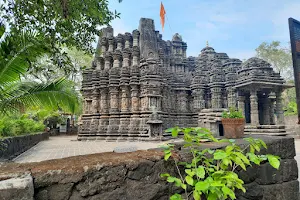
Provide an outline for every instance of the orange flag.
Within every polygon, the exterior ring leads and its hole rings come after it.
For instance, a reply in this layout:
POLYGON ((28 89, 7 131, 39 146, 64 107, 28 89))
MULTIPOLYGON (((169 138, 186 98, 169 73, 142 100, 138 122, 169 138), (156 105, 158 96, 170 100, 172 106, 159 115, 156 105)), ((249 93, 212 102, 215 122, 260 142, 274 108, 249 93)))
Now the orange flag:
POLYGON ((161 1, 160 12, 160 17, 162 28, 162 32, 164 30, 165 18, 165 16, 166 12, 162 3, 161 1))

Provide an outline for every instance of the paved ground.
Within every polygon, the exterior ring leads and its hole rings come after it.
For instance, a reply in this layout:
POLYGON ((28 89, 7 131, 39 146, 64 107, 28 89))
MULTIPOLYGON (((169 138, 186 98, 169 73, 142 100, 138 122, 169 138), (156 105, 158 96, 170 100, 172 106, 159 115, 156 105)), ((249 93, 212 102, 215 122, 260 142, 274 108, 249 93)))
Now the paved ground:
MULTIPOLYGON (((104 152, 111 152, 115 149, 128 150, 131 148, 140 150, 145 149, 154 148, 159 146, 163 144, 163 142, 111 142, 99 141, 77 141, 75 136, 55 136, 57 137, 52 137, 48 140, 41 142, 27 151, 15 158, 14 161, 19 163, 28 162, 37 162, 45 160, 55 159, 79 155, 90 154, 104 152)), ((299 168, 299 175, 300 173, 300 139, 295 140, 296 155, 295 159, 297 160, 299 168)))
POLYGON ((38 162, 40 161, 54 159, 80 155, 90 154, 104 152, 112 152, 115 148, 119 150, 126 150, 133 149, 142 150, 151 148, 155 148, 163 144, 163 142, 130 142, 126 141, 122 142, 107 142, 99 140, 93 141, 77 141, 75 136, 57 136, 53 137, 50 137, 49 140, 43 141, 38 144, 22 154, 15 158, 14 161, 19 163, 28 162, 38 162))

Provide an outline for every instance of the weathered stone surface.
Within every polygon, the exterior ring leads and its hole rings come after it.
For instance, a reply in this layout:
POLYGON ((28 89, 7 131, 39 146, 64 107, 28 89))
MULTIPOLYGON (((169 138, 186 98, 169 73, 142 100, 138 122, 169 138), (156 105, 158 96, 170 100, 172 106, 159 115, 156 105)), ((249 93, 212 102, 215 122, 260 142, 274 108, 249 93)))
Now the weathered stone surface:
MULTIPOLYGON (((172 184, 168 183, 160 177, 160 173, 168 173, 174 176, 178 176, 176 167, 172 161, 164 161, 162 151, 158 149, 156 150, 140 151, 128 153, 106 153, 80 156, 34 163, 17 164, 15 163, 6 164, 0 167, 0 179, 5 181, 6 177, 12 178, 12 174, 16 173, 15 177, 20 177, 20 174, 25 173, 30 170, 34 179, 34 196, 36 200, 68 199, 71 200, 109 200, 113 199, 118 200, 167 200, 173 193, 183 193, 182 189, 176 187, 172 184)), ((278 171, 273 169, 267 164, 248 168, 245 172, 239 171, 240 178, 244 180, 247 192, 236 191, 237 199, 242 200, 298 200, 299 194, 298 172, 296 162, 293 158, 281 159, 281 166, 278 171)), ((260 136, 263 140, 273 147, 266 150, 264 153, 273 154, 287 148, 287 145, 293 151, 290 145, 290 138, 280 137, 260 136), (273 148, 277 146, 279 149, 273 148)), ((174 156, 180 160, 187 160, 192 159, 177 146, 174 156)), ((227 144, 204 143, 199 148, 222 148, 227 144)), ((5 194, 15 197, 15 190, 7 190, 4 193, 0 192, 0 199, 5 194)), ((283 151, 282 156, 287 157, 292 156, 287 152, 283 151)), ((238 139, 237 143, 245 146, 245 141, 238 139)), ((33 187, 32 189, 32 198, 33 196, 33 187)))
POLYGON ((16 177, 12 177, 8 179, 0 181, 0 199, 3 200, 33 200, 34 193, 33 180, 31 175, 27 173, 21 176, 16 177))
POLYGON ((299 198, 299 183, 296 179, 295 181, 285 182, 281 184, 266 185, 260 186, 262 188, 263 192, 263 200, 298 200, 299 198))
POLYGON ((279 170, 274 169, 270 164, 266 163, 261 165, 258 170, 257 173, 257 177, 256 182, 260 184, 261 185, 267 185, 271 184, 280 183, 293 180, 297 180, 298 178, 298 170, 297 163, 295 159, 283 159, 285 160, 281 160, 279 170))

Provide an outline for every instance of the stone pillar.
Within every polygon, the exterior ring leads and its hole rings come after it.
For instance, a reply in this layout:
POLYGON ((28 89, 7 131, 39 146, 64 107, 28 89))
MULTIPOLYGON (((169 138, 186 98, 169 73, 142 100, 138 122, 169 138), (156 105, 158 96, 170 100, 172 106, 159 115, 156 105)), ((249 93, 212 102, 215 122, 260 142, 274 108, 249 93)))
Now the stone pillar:
POLYGON ((103 70, 105 67, 105 61, 103 57, 97 57, 96 60, 96 69, 99 70, 103 70))
POLYGON ((132 59, 132 66, 139 66, 139 61, 140 51, 138 47, 134 46, 133 48, 132 59))
POLYGON ((132 37, 130 33, 125 33, 124 40, 125 38, 125 48, 131 48, 132 44, 132 37))
POLYGON ((251 116, 251 125, 259 125, 259 118, 258 103, 257 90, 251 90, 250 95, 250 106, 251 112, 250 110, 251 116))
POLYGON ((123 35, 122 34, 118 34, 117 39, 116 37, 117 43, 117 50, 122 50, 123 48, 123 35))
POLYGON ((114 62, 113 63, 113 67, 120 68, 121 68, 122 60, 122 53, 119 51, 115 51, 113 55, 114 62))
POLYGON ((245 117, 245 96, 239 95, 238 98, 238 108, 242 113, 245 117))
POLYGON ((111 68, 112 62, 112 55, 110 53, 106 53, 105 56, 104 61, 105 59, 105 63, 104 68, 105 69, 109 70, 111 68))
POLYGON ((276 94, 276 107, 277 119, 277 123, 278 125, 282 125, 286 124, 284 122, 284 114, 282 102, 282 91, 280 90, 281 91, 277 91, 276 94))
POLYGON ((138 30, 134 30, 132 34, 133 38, 133 46, 137 46, 138 48, 139 44, 139 38, 140 34, 138 30))
POLYGON ((107 37, 106 39, 105 37, 101 39, 101 53, 100 51, 101 55, 104 55, 107 50, 107 44, 108 42, 107 37))
POLYGON ((275 110, 274 105, 275 99, 270 99, 270 123, 271 125, 275 125, 275 118, 274 115, 275 117, 274 108, 275 110))
POLYGON ((222 98, 221 96, 222 92, 221 88, 217 87, 213 87, 215 88, 212 88, 212 108, 216 109, 221 108, 222 108, 222 98))
POLYGON ((232 107, 236 107, 236 103, 235 92, 235 90, 231 87, 227 89, 227 100, 228 108, 232 107))
POLYGON ((270 100, 268 96, 268 93, 266 97, 264 100, 264 115, 263 124, 266 125, 270 125, 270 117, 271 119, 270 112, 270 100))
POLYGON ((121 86, 121 112, 128 112, 129 110, 129 90, 128 86, 121 86))
POLYGON ((110 113, 114 113, 119 111, 119 100, 118 98, 119 94, 118 87, 111 87, 109 88, 110 102, 110 107, 109 111, 110 113))
POLYGON ((114 45, 115 43, 114 38, 112 35, 108 40, 109 47, 108 50, 109 52, 113 52, 114 50, 114 45))
POLYGON ((101 112, 99 123, 98 131, 100 135, 105 136, 107 133, 107 127, 109 123, 108 108, 108 89, 106 88, 101 88, 100 91, 100 114, 101 112))
POLYGON ((186 91, 179 91, 177 98, 178 98, 178 103, 177 107, 179 112, 185 112, 189 111, 187 109, 188 104, 187 106, 187 95, 186 91))

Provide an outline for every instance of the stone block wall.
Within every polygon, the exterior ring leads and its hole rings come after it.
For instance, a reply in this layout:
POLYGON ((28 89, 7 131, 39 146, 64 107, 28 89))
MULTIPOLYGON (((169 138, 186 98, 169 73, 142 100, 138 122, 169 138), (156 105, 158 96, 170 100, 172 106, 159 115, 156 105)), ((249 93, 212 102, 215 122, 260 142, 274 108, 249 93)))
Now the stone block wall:
MULTIPOLYGON (((176 170, 172 161, 167 162, 163 160, 163 152, 158 149, 145 151, 139 151, 128 153, 105 153, 73 157, 34 163, 17 164, 13 163, 7 164, 0 167, 0 194, 7 194, 7 190, 1 190, 3 184, 3 180, 15 179, 22 174, 30 173, 33 178, 34 195, 31 199, 40 200, 104 200, 167 200, 172 193, 179 192, 183 192, 160 178, 161 173, 169 173, 175 175, 176 170)), ((282 137, 260 136, 266 143, 270 147, 264 153, 276 154, 282 158, 280 170, 272 169, 267 163, 257 167, 248 168, 246 172, 240 172, 240 175, 245 182, 247 191, 245 194, 237 192, 237 199, 242 200, 299 200, 299 189, 297 164, 294 159, 295 153, 293 138, 282 137)), ((182 144, 176 144, 177 151, 176 156, 182 160, 189 159, 188 153, 181 149, 182 144)), ((200 148, 223 148, 221 144, 205 143, 200 148)), ((238 141, 239 144, 243 145, 243 141, 238 141)))
POLYGON ((297 124, 298 120, 298 116, 296 115, 292 115, 290 116, 285 116, 285 122, 287 133, 292 135, 300 137, 300 124, 297 124))
POLYGON ((2 140, 0 140, 0 161, 3 160, 10 160, 24 152, 38 143, 49 138, 49 133, 44 132, 46 133, 40 133, 29 135, 18 136, 6 138, 2 140))

